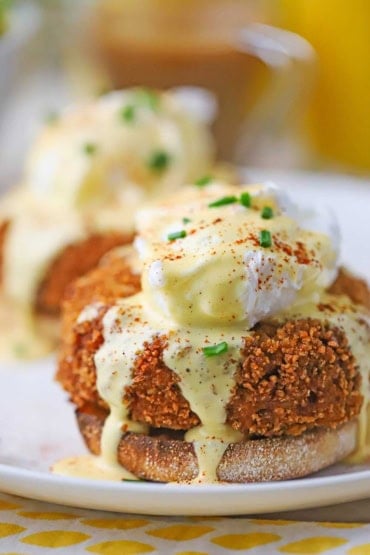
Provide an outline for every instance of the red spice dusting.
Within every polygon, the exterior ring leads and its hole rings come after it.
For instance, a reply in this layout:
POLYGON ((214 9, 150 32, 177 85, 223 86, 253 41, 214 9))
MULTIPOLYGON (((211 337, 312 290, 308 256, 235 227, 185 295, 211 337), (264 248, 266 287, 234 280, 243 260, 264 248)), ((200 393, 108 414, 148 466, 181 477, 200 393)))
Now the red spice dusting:
POLYGON ((295 242, 295 248, 275 236, 274 239, 274 245, 276 250, 284 253, 289 256, 284 258, 285 263, 290 263, 289 257, 295 256, 298 263, 304 265, 306 265, 314 263, 313 257, 315 253, 313 252, 308 252, 303 242, 299 241, 295 242))
POLYGON ((334 306, 330 304, 322 303, 321 303, 317 305, 317 309, 318 308, 320 312, 328 312, 335 313, 336 311, 334 306))
POLYGON ((309 256, 307 250, 305 246, 301 241, 297 241, 296 243, 297 247, 296 248, 293 252, 296 257, 299 264, 303 264, 308 265, 312 260, 309 256))

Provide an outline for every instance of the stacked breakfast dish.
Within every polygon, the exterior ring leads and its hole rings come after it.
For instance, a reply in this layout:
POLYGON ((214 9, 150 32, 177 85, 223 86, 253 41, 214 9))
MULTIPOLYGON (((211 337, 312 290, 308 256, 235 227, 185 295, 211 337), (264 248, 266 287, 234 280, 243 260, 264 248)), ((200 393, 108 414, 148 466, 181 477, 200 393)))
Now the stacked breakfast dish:
POLYGON ((370 359, 370 293, 364 282, 338 269, 338 233, 331 221, 320 218, 319 225, 305 212, 296 208, 280 190, 269 184, 238 187, 205 179, 139 211, 136 220, 137 235, 133 246, 105 260, 104 264, 69 287, 64 303, 63 340, 57 377, 75 405, 79 428, 93 457, 63 461, 53 467, 58 473, 185 483, 266 481, 300 477, 319 470, 353 453, 360 457, 366 455, 370 359))
POLYGON ((144 201, 172 190, 209 172, 214 162, 213 142, 206 124, 187 111, 175 95, 142 89, 133 89, 109 94, 82 106, 70 109, 45 125, 30 151, 21 185, 0 200, 0 275, 1 301, 0 322, 1 334, 0 347, 1 355, 37 356, 49 350, 50 344, 35 326, 35 314, 39 316, 36 323, 45 322, 45 317, 54 318, 59 312, 60 302, 67 284, 95 266, 104 253, 116 246, 126 244, 132 240, 134 212, 144 201))

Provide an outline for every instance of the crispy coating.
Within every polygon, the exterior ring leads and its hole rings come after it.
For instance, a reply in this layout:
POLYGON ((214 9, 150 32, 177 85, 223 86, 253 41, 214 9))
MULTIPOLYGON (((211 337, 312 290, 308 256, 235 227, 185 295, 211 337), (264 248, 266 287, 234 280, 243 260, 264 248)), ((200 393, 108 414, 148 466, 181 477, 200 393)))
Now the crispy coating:
POLYGON ((164 364, 162 356, 166 343, 166 337, 154 339, 152 343, 145 343, 143 352, 137 358, 134 365, 132 383, 126 390, 124 398, 130 409, 131 417, 135 420, 146 423, 153 427, 184 430, 194 427, 200 423, 198 416, 191 411, 189 403, 181 394, 178 384, 180 380, 178 376, 164 364))
POLYGON ((108 408, 97 392, 96 381, 96 370, 94 360, 94 354, 103 343, 102 320, 110 305, 102 305, 97 318, 90 321, 85 321, 75 325, 73 333, 64 336, 60 351, 59 361, 56 378, 70 395, 71 401, 75 404, 77 408, 81 408, 87 404, 91 404, 104 409, 108 408))
POLYGON ((232 400, 227 407, 228 420, 233 428, 247 432, 253 436, 261 436, 298 435, 305 431, 314 427, 327 427, 334 428, 358 415, 362 402, 360 390, 360 376, 346 337, 342 331, 328 326, 318 320, 302 319, 281 324, 275 323, 266 323, 256 326, 253 335, 245 338, 242 354, 243 363, 236 375, 236 385, 232 400))
POLYGON ((345 269, 341 267, 337 278, 329 290, 330 294, 338 295, 345 294, 356 304, 361 304, 369 309, 370 309, 370 289, 366 281, 353 275, 345 269))
MULTIPOLYGON (((233 428, 251 436, 269 437, 283 435, 296 435, 315 427, 335 427, 351 419, 359 413, 362 401, 360 391, 360 378, 345 335, 338 329, 332 329, 316 320, 305 319, 283 323, 261 324, 250 336, 245 337, 242 352, 242 364, 236 375, 236 386, 227 408, 227 420, 233 428)), ((146 345, 144 351, 137 359, 134 367, 132 385, 126 389, 125 399, 130 409, 132 418, 155 427, 165 427, 175 429, 188 429, 200 424, 199 418, 191 411, 188 403, 183 397, 177 385, 178 376, 163 364, 162 353, 166 342, 163 338, 146 345)))
POLYGON ((108 305, 112 303, 117 299, 126 297, 136 293, 140 290, 140 276, 131 271, 125 259, 121 257, 110 257, 109 261, 109 265, 99 265, 87 274, 72 282, 66 289, 62 305, 62 328, 64 335, 72 330, 75 322, 82 309, 88 305, 99 302, 108 305))
POLYGON ((5 221, 1 223, 0 224, 0 284, 2 280, 3 270, 3 258, 4 244, 7 230, 9 225, 9 221, 5 221))
MULTIPOLYGON (((242 353, 242 363, 236 375, 236 387, 227 409, 228 421, 233 427, 253 437, 272 437, 284 434, 295 435, 318 426, 336 427, 357 415, 361 407, 360 378, 345 336, 340 330, 328 327, 320 321, 307 319, 282 323, 265 323, 257 325, 251 336, 246 337, 242 353)), ((96 407, 107 408, 97 394, 94 354, 103 342, 101 320, 115 299, 137 293, 140 288, 140 277, 133 274, 124 259, 113 257, 106 266, 98 267, 68 288, 63 307, 63 341, 57 378, 70 395, 77 408, 83 411, 87 403, 96 407), (75 325, 76 318, 85 305, 98 301, 102 303, 98 316, 95 320, 75 325)), ((145 346, 134 365, 132 383, 123 394, 133 419, 147 424, 152 427, 176 430, 186 430, 199 424, 199 417, 191 411, 189 403, 181 394, 178 376, 164 364, 162 355, 167 339, 161 336, 145 346)), ((349 295, 354 300, 363 301, 369 293, 365 283, 341 271, 334 288, 336 293, 349 295), (365 285, 360 297, 357 293, 360 282, 365 285)))
POLYGON ((51 315, 55 315, 59 314, 61 301, 65 292, 67 286, 77 278, 85 274, 91 270, 96 266, 103 255, 113 248, 131 242, 132 236, 128 234, 115 233, 111 233, 102 235, 92 235, 85 240, 75 244, 69 245, 54 261, 51 265, 39 289, 36 301, 36 309, 39 313, 51 315))
POLYGON ((140 288, 140 277, 132 273, 125 262, 118 257, 109 264, 109 272, 105 266, 95 268, 86 276, 81 277, 68 287, 62 306, 62 339, 57 378, 69 393, 73 402, 79 407, 87 403, 92 403, 105 408, 105 403, 100 399, 96 390, 96 374, 93 356, 103 342, 102 329, 102 318, 115 299, 129 296, 138 292, 140 288), (76 324, 76 319, 86 304, 101 303, 96 319, 76 324))
MULTIPOLYGON (((236 376, 236 386, 227 408, 227 420, 233 428, 241 431, 249 437, 274 437, 282 435, 296 435, 317 427, 334 428, 350 420, 359 413, 362 402, 360 391, 360 377, 345 336, 339 329, 331 328, 317 320, 306 319, 281 323, 260 324, 251 335, 245 338, 242 353, 242 362, 236 376)), ((164 364, 162 355, 166 344, 166 337, 161 337, 146 345, 135 361, 132 383, 123 394, 133 419, 156 428, 163 428, 188 430, 200 423, 198 416, 191 411, 188 401, 181 395, 176 374, 164 364)), ((95 384, 96 376, 93 358, 94 353, 103 341, 99 319, 91 322, 76 325, 74 349, 67 362, 62 360, 58 378, 70 394, 73 402, 81 409, 88 402, 105 406, 98 397, 95 384)))
MULTIPOLYGON (((39 288, 35 304, 36 311, 40 314, 51 316, 59 315, 61 302, 67 287, 71 283, 77 278, 87 273, 96 267, 103 255, 115 247, 127 244, 131 242, 133 238, 131 234, 111 233, 103 235, 92 235, 85 240, 67 247, 63 251, 54 261, 49 268, 45 277, 39 288)), ((2 279, 3 267, 3 258, 4 246, 7 230, 12 223, 6 221, 0 224, 0 284, 2 279)), ((86 305, 89 301, 85 296, 86 305)), ((96 280, 92 284, 98 284, 96 280)), ((89 287, 90 293, 93 289, 89 287)), ((113 284, 113 281, 108 284, 113 284)))

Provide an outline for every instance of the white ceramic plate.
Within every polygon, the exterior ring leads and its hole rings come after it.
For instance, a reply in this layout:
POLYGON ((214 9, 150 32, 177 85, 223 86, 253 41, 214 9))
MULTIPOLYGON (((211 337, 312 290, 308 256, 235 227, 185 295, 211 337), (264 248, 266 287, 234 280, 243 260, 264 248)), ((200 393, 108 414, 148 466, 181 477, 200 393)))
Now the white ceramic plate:
MULTIPOLYGON (((48 470, 51 464, 61 458, 85 453, 85 449, 77 432, 72 407, 59 387, 53 381, 54 361, 50 359, 28 364, 0 365, 0 491, 46 501, 80 507, 123 512, 175 515, 224 515, 272 512, 314 507, 370 497, 370 465, 346 467, 340 464, 308 478, 292 481, 260 484, 191 486, 142 483, 121 483, 68 478, 52 475, 48 470)), ((302 203, 328 204, 339 218, 343 237, 343 261, 364 276, 370 276, 370 220, 368 214, 370 203, 370 183, 352 178, 306 174, 249 170, 247 175, 254 180, 271 179, 287 188, 302 203)))

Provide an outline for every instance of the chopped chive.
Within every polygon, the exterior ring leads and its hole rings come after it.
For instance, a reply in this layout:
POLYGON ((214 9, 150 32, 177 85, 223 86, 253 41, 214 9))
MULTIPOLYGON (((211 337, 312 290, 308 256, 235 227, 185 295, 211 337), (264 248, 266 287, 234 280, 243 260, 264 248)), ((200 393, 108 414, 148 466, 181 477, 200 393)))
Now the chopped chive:
POLYGON ((149 108, 154 111, 158 110, 160 98, 157 92, 153 90, 144 88, 136 89, 135 96, 136 103, 142 106, 145 106, 149 108))
POLYGON ((272 237, 270 231, 266 230, 261 230, 260 233, 260 245, 265 248, 268 248, 272 246, 272 237))
POLYGON ((46 114, 45 119, 45 123, 49 125, 53 125, 54 124, 58 121, 60 116, 59 116, 58 112, 54 111, 50 111, 50 112, 46 114))
POLYGON ((187 235, 185 230, 182 230, 168 234, 167 238, 168 238, 169 241, 173 241, 177 239, 183 238, 187 237, 185 236, 187 235))
POLYGON ((221 342, 221 343, 211 346, 205 347, 202 349, 205 356, 209 357, 217 355, 222 354, 228 351, 228 346, 227 342, 221 342))
POLYGON ((162 150, 158 150, 153 152, 148 159, 147 164, 150 169, 154 171, 159 173, 164 171, 168 166, 171 160, 170 156, 167 152, 162 150))
POLYGON ((83 145, 83 150, 85 154, 89 155, 93 155, 96 153, 97 149, 97 145, 93 143, 87 143, 83 145))
POLYGON ((261 217, 264 219, 271 219, 274 217, 274 213, 272 208, 269 206, 264 206, 261 212, 261 217))
POLYGON ((218 207, 231 204, 236 203, 238 199, 237 198, 236 196, 226 196, 208 204, 208 207, 212 208, 213 207, 218 207))
POLYGON ((191 219, 190 219, 186 217, 184 217, 183 219, 182 217, 182 222, 183 224, 187 224, 191 222, 191 219))
POLYGON ((199 187, 203 187, 209 184, 213 181, 213 177, 209 175, 205 175, 195 181, 194 184, 199 187))
POLYGON ((16 343, 13 347, 13 351, 16 357, 24 357, 26 354, 27 350, 26 346, 20 343, 16 343))
POLYGON ((98 98, 103 96, 112 91, 110 90, 113 90, 106 85, 104 86, 103 86, 97 90, 96 89, 95 96, 98 97, 98 98))
POLYGON ((240 202, 243 206, 248 208, 252 206, 251 205, 252 198, 249 192, 242 192, 240 198, 240 202))
POLYGON ((134 121, 135 117, 135 107, 132 105, 127 105, 121 109, 120 114, 121 119, 128 123, 130 123, 134 121))

